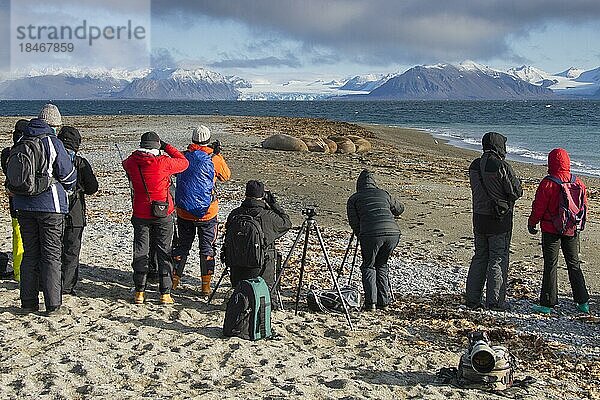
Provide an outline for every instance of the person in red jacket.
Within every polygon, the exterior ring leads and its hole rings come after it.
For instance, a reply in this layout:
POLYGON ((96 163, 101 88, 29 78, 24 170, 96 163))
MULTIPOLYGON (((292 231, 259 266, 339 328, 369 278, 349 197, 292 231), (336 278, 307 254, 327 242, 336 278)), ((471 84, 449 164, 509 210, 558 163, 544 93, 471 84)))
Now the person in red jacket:
MULTIPOLYGON (((554 179, 564 183, 572 181, 570 157, 566 150, 558 148, 551 151, 548 156, 548 176, 541 181, 537 189, 528 221, 528 229, 531 234, 537 234, 536 224, 540 223, 542 234, 542 248, 544 260, 544 268, 540 300, 540 304, 533 307, 536 312, 550 314, 553 307, 558 304, 557 269, 559 250, 562 249, 568 271, 568 275, 574 298, 578 309, 585 313, 589 313, 589 296, 580 264, 579 253, 580 247, 578 230, 576 229, 572 232, 559 232, 552 221, 559 213, 559 206, 561 191, 561 187, 554 179)), ((583 201, 587 206, 587 195, 585 186, 579 178, 575 177, 574 184, 580 186, 583 192, 583 201)))
POLYGON ((162 141, 155 132, 146 132, 141 137, 140 148, 135 151, 123 162, 123 166, 131 182, 133 190, 133 215, 131 220, 134 228, 133 263, 133 278, 135 286, 134 303, 139 304, 144 304, 146 283, 148 271, 148 259, 149 249, 151 242, 158 262, 160 299, 160 304, 173 304, 174 302, 170 294, 172 283, 172 271, 171 244, 173 233, 173 221, 174 203, 169 189, 172 175, 182 172, 188 167, 189 163, 182 153, 172 146, 162 141), (155 216, 156 202, 164 202, 166 206, 162 216, 155 216))

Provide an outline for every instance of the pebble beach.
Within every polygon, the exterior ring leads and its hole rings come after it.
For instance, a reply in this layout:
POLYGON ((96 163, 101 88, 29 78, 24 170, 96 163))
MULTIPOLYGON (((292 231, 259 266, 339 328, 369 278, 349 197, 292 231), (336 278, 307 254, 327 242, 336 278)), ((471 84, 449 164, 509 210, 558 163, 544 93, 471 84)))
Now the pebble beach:
MULTIPOLYGON (((559 304, 552 316, 541 316, 530 311, 539 296, 542 272, 540 236, 529 236, 526 225, 537 183, 545 176, 545 166, 511 162, 526 191, 516 206, 508 289, 510 312, 470 311, 463 304, 462 296, 473 246, 470 191, 466 169, 478 153, 452 147, 422 131, 379 125, 357 125, 318 119, 259 117, 177 116, 65 116, 63 124, 77 127, 84 137, 80 153, 90 161, 101 185, 98 194, 88 197, 88 225, 84 233, 78 296, 64 296, 65 314, 53 317, 18 315, 19 291, 15 281, 0 281, 0 399, 29 398, 67 399, 118 398, 181 399, 185 398, 230 399, 393 399, 416 398, 439 399, 575 399, 600 398, 600 226, 595 217, 598 208, 600 179, 582 177, 590 192, 590 217, 581 242, 583 268, 590 294, 591 315, 579 314, 573 304, 564 263, 559 263, 559 304), (223 337, 221 331, 226 301, 232 289, 224 283, 210 306, 201 296, 197 251, 192 250, 181 285, 173 294, 175 306, 159 306, 157 288, 151 286, 147 305, 133 305, 131 256, 133 232, 128 184, 114 143, 127 155, 137 148, 141 134, 151 129, 183 151, 189 142, 193 126, 204 124, 223 145, 223 154, 232 171, 232 180, 217 186, 221 222, 242 200, 246 180, 263 179, 290 215, 295 227, 277 243, 282 254, 287 255, 304 217, 301 212, 306 206, 316 206, 318 223, 335 271, 340 265, 351 233, 345 215, 346 200, 354 192, 356 178, 364 167, 374 172, 379 185, 399 198, 407 207, 399 222, 403 236, 389 263, 396 302, 386 311, 351 314, 355 330, 350 330, 343 315, 314 313, 302 301, 297 316, 293 309, 293 294, 298 278, 300 250, 295 251, 282 279, 285 310, 272 313, 277 339, 255 342, 223 337), (455 367, 467 345, 466 333, 475 329, 487 330, 493 343, 507 346, 517 359, 516 378, 534 377, 534 383, 499 393, 463 389, 442 383, 437 374, 442 367, 455 367), (278 132, 296 136, 361 135, 373 144, 371 152, 356 154, 331 154, 267 150, 260 147, 262 140, 278 132)), ((309 246, 304 295, 309 287, 331 287, 330 276, 314 236, 309 246)), ((1 251, 10 252, 10 220, 6 196, 1 197, 1 251)), ((10 133, 17 118, 1 117, 2 147, 10 145, 10 133)), ((349 264, 340 281, 360 286, 359 255, 352 281, 348 282, 349 264)), ((217 261, 217 278, 223 271, 217 261)))

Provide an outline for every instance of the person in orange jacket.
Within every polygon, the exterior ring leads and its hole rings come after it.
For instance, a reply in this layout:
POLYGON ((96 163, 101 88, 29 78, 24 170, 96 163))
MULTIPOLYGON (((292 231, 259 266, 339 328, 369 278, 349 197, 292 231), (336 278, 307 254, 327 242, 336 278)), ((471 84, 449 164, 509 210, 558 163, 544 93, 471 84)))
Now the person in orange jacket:
POLYGON ((216 181, 224 182, 230 179, 231 172, 220 151, 220 142, 216 142, 210 147, 211 134, 208 127, 201 125, 192 130, 192 142, 184 153, 191 166, 185 171, 177 175, 176 198, 178 237, 178 245, 174 253, 176 267, 173 277, 173 290, 177 287, 180 281, 186 261, 196 235, 199 239, 200 262, 202 285, 202 292, 205 296, 210 294, 210 284, 215 265, 215 246, 218 230, 218 199, 216 195, 215 186, 216 181))
POLYGON ((579 230, 583 229, 586 217, 587 207, 587 194, 586 187, 580 179, 571 173, 571 163, 569 155, 566 150, 558 148, 551 151, 548 156, 548 175, 540 183, 537 189, 528 221, 528 231, 532 234, 537 234, 536 224, 540 223, 542 234, 542 249, 544 261, 544 267, 541 292, 539 305, 532 307, 537 313, 550 314, 554 306, 558 304, 557 267, 559 252, 562 249, 566 264, 573 297, 579 311, 589 314, 589 295, 587 290, 579 256, 580 248, 579 230), (574 191, 570 194, 579 193, 577 201, 582 208, 581 223, 577 224, 559 220, 560 199, 562 190, 560 185, 574 186, 574 191))

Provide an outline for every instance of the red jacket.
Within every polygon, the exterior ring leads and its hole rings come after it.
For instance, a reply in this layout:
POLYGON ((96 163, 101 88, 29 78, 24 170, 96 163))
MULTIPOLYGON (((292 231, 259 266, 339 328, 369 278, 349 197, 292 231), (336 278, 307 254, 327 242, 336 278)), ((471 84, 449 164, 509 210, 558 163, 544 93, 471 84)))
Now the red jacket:
POLYGON ((151 201, 163 201, 167 200, 169 204, 168 215, 174 211, 174 203, 169 189, 172 175, 184 171, 189 165, 188 161, 181 152, 171 145, 167 145, 164 150, 169 155, 161 155, 157 156, 147 151, 139 150, 132 153, 127 159, 123 161, 123 167, 132 183, 134 195, 133 198, 133 216, 138 218, 147 219, 154 219, 151 212, 151 201), (149 195, 149 199, 142 180, 141 174, 143 174, 144 179, 149 195))
MULTIPOLYGON (((552 222, 552 216, 558 215, 560 188, 558 184, 548 179, 543 179, 538 186, 532 206, 532 211, 529 217, 528 226, 536 226, 539 221, 543 233, 559 234, 552 222)), ((566 150, 558 148, 551 151, 548 157, 548 174, 553 176, 564 182, 570 181, 571 177, 570 166, 570 158, 566 150)), ((575 182, 583 187, 585 204, 587 205, 587 191, 582 181, 577 177, 575 182)))

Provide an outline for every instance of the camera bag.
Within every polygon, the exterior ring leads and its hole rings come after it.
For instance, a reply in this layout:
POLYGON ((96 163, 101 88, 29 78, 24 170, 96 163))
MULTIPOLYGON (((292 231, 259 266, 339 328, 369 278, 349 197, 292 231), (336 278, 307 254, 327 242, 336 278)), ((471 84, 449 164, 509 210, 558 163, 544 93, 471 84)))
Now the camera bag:
POLYGON ((313 311, 324 312, 331 312, 344 313, 344 307, 342 301, 345 301, 350 311, 360 309, 361 299, 360 292, 357 288, 350 286, 339 287, 343 298, 341 299, 336 289, 329 290, 315 289, 309 290, 307 294, 307 301, 309 309, 313 311))
POLYGON ((262 277, 242 280, 236 287, 227 304, 223 329, 223 335, 230 337, 236 336, 249 340, 257 340, 272 337, 271 324, 271 300, 268 286, 262 277))

